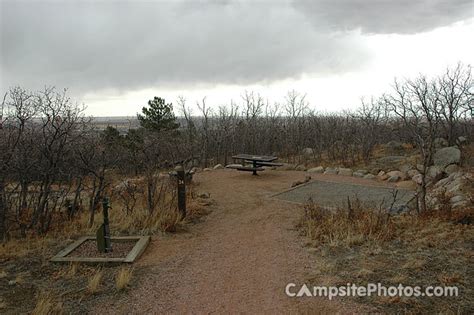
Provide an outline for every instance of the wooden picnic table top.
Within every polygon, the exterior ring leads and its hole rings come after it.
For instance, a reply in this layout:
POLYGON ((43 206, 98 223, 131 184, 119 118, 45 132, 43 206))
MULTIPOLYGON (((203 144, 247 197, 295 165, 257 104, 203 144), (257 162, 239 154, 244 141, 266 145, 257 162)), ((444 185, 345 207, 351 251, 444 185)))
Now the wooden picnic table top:
POLYGON ((232 156, 232 158, 237 159, 241 159, 246 160, 253 161, 270 162, 278 159, 278 157, 271 156, 257 155, 243 154, 240 154, 232 156))

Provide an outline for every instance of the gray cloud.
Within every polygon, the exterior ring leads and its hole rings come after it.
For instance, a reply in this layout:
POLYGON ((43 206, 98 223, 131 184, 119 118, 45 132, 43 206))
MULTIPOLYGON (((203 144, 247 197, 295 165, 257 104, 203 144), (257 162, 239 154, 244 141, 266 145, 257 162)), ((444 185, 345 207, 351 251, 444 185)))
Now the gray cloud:
POLYGON ((387 33, 410 34, 428 31, 441 26, 446 26, 461 20, 472 18, 474 2, 470 0, 348 0, 319 0, 315 1, 305 0, 294 0, 292 5, 306 15, 316 28, 326 28, 336 30, 343 30, 359 28, 365 33, 375 33, 380 34, 387 33))
POLYGON ((9 3, 3 6, 1 28, 2 39, 1 60, 5 84, 20 84, 34 87, 49 84, 87 91, 105 88, 129 89, 154 86, 182 87, 205 83, 230 83, 243 84, 297 77, 306 72, 316 73, 339 72, 360 67, 368 55, 350 34, 334 35, 316 32, 304 17, 285 3, 277 5, 216 2, 209 4, 200 3, 106 2, 71 2, 31 2, 9 3), (352 54, 346 53, 349 48, 352 54))
MULTIPOLYGON (((357 70, 370 60, 370 56, 358 40, 357 32, 350 31, 361 27, 365 30, 397 30, 406 33, 409 27, 403 23, 397 24, 389 19, 385 26, 382 18, 377 12, 398 7, 391 5, 380 6, 373 1, 348 1, 339 7, 328 1, 318 1, 316 6, 305 2, 256 2, 207 1, 193 2, 113 1, 5 1, 1 2, 1 53, 2 89, 14 84, 35 88, 47 85, 66 86, 79 93, 110 88, 126 91, 138 88, 156 87, 179 88, 215 83, 244 84, 298 77, 305 73, 319 74, 340 73, 357 70)), ((456 20, 459 10, 444 4, 445 18, 441 24, 456 20)), ((420 21, 421 29, 434 25, 435 17, 422 17, 420 21)), ((441 10, 428 10, 427 15, 441 10)), ((424 6, 415 6, 418 13, 424 6)), ((403 8, 398 11, 402 13, 407 10, 403 8)))

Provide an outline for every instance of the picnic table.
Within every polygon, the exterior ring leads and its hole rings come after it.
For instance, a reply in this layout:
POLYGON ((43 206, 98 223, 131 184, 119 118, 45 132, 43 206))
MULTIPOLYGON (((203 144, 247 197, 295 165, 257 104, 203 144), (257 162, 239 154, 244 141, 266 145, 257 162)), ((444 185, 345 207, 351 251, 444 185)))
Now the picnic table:
POLYGON ((252 171, 252 175, 257 175, 257 171, 262 171, 264 170, 263 166, 281 166, 284 164, 272 162, 278 159, 278 157, 272 156, 254 155, 246 154, 239 154, 231 157, 235 160, 242 160, 242 166, 228 166, 228 168, 232 168, 241 171, 252 171), (252 166, 245 166, 246 161, 252 163, 252 166))

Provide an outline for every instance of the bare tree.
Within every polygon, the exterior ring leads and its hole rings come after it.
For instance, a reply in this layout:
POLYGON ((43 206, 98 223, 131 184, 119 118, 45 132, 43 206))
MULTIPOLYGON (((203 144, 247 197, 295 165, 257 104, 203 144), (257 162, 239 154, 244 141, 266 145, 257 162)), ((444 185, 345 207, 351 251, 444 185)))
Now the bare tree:
POLYGON ((421 76, 414 80, 408 80, 402 83, 395 81, 393 95, 385 95, 384 100, 386 104, 393 113, 403 121, 405 127, 409 131, 422 159, 422 169, 420 170, 422 175, 422 182, 420 186, 419 201, 419 208, 422 212, 427 210, 426 202, 427 184, 428 186, 427 174, 434 152, 434 140, 438 134, 440 123, 439 108, 440 110, 440 93, 435 81, 429 81, 425 76, 421 76))
POLYGON ((453 69, 448 68, 444 74, 444 75, 438 78, 437 83, 439 88, 440 106, 439 111, 443 118, 442 125, 449 145, 454 145, 458 135, 456 132, 456 126, 458 126, 459 119, 466 114, 472 114, 473 94, 473 86, 472 69, 470 65, 466 67, 460 63, 453 69))
POLYGON ((360 146, 362 158, 367 163, 371 156, 374 146, 379 142, 379 138, 381 135, 381 127, 385 122, 386 117, 384 112, 383 103, 379 100, 374 100, 373 97, 369 103, 365 102, 363 98, 361 101, 361 106, 358 110, 354 118, 360 121, 361 125, 359 129, 356 133, 358 142, 360 146))
POLYGON ((59 92, 53 87, 46 88, 38 94, 38 114, 41 116, 39 125, 40 159, 39 163, 41 167, 40 186, 40 192, 36 203, 30 228, 36 226, 40 220, 39 232, 43 232, 48 229, 51 218, 51 214, 48 204, 49 198, 52 191, 52 185, 62 176, 67 172, 64 163, 64 156, 70 154, 73 150, 73 140, 77 133, 76 131, 83 117, 83 112, 84 108, 71 102, 65 90, 59 92))
POLYGON ((0 134, 0 240, 4 240, 7 235, 7 217, 10 206, 7 202, 6 188, 8 180, 13 180, 15 176, 13 170, 12 164, 17 160, 18 147, 22 141, 27 124, 31 121, 35 114, 36 110, 36 98, 34 94, 19 87, 13 87, 6 93, 2 102, 2 112, 0 134))
POLYGON ((242 109, 243 113, 243 118, 244 120, 240 127, 241 136, 244 142, 243 145, 243 149, 245 152, 258 153, 257 145, 258 131, 258 126, 259 118, 263 111, 265 104, 264 99, 259 94, 252 91, 246 91, 242 97, 244 104, 242 109))
POLYGON ((202 129, 203 131, 201 135, 201 155, 204 165, 204 167, 208 167, 209 158, 208 154, 209 150, 209 145, 211 140, 210 137, 210 120, 212 113, 211 109, 206 106, 206 97, 204 97, 201 103, 196 103, 202 115, 202 129))
POLYGON ((225 106, 220 106, 218 110, 217 135, 216 133, 217 143, 217 161, 220 162, 221 160, 220 158, 223 154, 223 159, 224 165, 228 165, 228 159, 232 144, 234 140, 232 136, 235 130, 235 123, 237 112, 237 108, 233 103, 229 108, 225 106))
POLYGON ((197 144, 198 146, 197 139, 197 129, 196 124, 192 116, 192 112, 190 108, 186 106, 186 101, 184 97, 180 96, 177 101, 179 109, 184 118, 186 123, 185 126, 185 148, 186 154, 192 161, 191 165, 193 166, 196 155, 197 149, 198 151, 197 144))
POLYGON ((287 119, 286 120, 285 129, 287 153, 287 156, 298 156, 302 149, 304 145, 303 140, 303 128, 305 121, 305 116, 308 108, 308 104, 305 99, 307 95, 302 95, 294 90, 288 92, 285 98, 286 102, 284 108, 287 119))

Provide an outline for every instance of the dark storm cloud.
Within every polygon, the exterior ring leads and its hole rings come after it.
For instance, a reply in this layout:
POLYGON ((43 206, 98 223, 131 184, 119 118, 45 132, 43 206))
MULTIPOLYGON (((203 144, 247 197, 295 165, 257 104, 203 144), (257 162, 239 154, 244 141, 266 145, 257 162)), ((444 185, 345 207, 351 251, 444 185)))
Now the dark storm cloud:
POLYGON ((305 0, 295 0, 293 3, 294 7, 301 11, 318 28, 325 27, 336 30, 343 30, 359 28, 365 33, 388 33, 409 34, 427 31, 437 27, 449 25, 455 22, 473 17, 473 8, 474 2, 470 0, 349 0, 319 0, 315 1, 305 0))
POLYGON ((68 86, 75 90, 87 91, 105 88, 129 89, 154 86, 185 87, 196 84, 229 83, 243 84, 297 77, 306 72, 324 73, 345 71, 364 65, 360 60, 367 60, 366 52, 348 35, 334 35, 316 32, 304 17, 287 3, 275 4, 261 4, 230 3, 225 1, 203 2, 131 2, 117 1, 85 2, 71 1, 61 2, 24 1, 3 3, 1 29, 2 36, 1 60, 4 85, 19 84, 33 87, 52 84, 59 86, 68 86))
MULTIPOLYGON (((351 72, 363 66, 370 58, 355 33, 345 31, 359 28, 368 29, 396 29, 395 22, 389 20, 387 26, 383 26, 382 19, 377 14, 381 8, 372 1, 346 1, 339 7, 326 0, 310 6, 309 2, 273 2, 191 1, 169 2, 147 1, 1 1, 1 53, 2 89, 13 84, 36 88, 46 85, 67 86, 80 93, 107 88, 126 90, 153 87, 184 88, 201 84, 229 83, 244 84, 298 77, 305 73, 319 74, 351 72), (367 2, 376 8, 368 10, 367 2)), ((421 17, 423 28, 434 23, 434 19, 421 17)), ((446 15, 457 15, 457 10, 448 10, 451 6, 445 5, 446 15)), ((407 32, 408 26, 399 24, 400 32, 407 32)), ((398 8, 387 4, 384 8, 398 8)), ((454 21, 455 17, 445 18, 454 21)))

